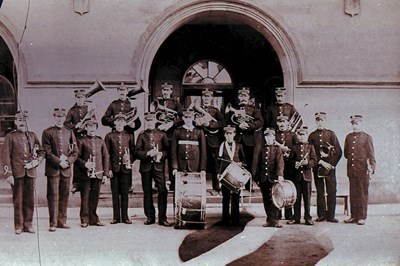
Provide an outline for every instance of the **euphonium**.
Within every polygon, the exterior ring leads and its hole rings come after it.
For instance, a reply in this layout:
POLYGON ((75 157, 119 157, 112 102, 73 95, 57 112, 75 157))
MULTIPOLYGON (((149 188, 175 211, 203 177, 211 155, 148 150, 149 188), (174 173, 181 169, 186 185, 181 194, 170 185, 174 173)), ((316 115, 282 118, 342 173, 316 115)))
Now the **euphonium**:
POLYGON ((126 120, 126 124, 129 124, 133 122, 138 118, 139 114, 139 112, 138 112, 136 107, 133 107, 132 110, 125 114, 127 118, 126 120))
POLYGON ((255 119, 251 116, 246 114, 245 111, 246 110, 238 110, 232 107, 230 103, 228 103, 225 109, 225 113, 232 112, 233 112, 233 115, 231 117, 231 121, 235 124, 240 124, 246 122, 246 123, 255 121, 253 120, 255 119))
POLYGON ((130 169, 132 168, 130 158, 130 152, 128 148, 126 146, 125 148, 125 152, 123 156, 123 164, 125 165, 126 169, 130 169))
POLYGON ((156 114, 156 118, 159 123, 165 123, 172 122, 175 120, 175 116, 177 113, 177 112, 158 103, 160 102, 156 99, 157 100, 153 100, 150 104, 149 111, 151 112, 155 112, 156 114))

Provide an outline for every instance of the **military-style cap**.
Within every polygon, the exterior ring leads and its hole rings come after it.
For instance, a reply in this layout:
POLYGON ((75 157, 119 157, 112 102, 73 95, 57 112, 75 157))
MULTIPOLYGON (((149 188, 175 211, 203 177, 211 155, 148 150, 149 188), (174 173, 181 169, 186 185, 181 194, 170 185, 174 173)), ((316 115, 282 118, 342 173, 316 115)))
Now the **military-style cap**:
POLYGON ((208 95, 213 96, 213 91, 211 91, 207 88, 202 91, 202 95, 208 95))
POLYGON ((270 135, 271 134, 275 135, 275 129, 270 127, 269 127, 265 129, 264 132, 265 135, 270 135))
POLYGON ((225 133, 234 133, 236 130, 236 128, 230 125, 227 126, 223 128, 225 133))
POLYGON ((66 109, 62 108, 54 108, 53 115, 56 116, 66 116, 66 109))
POLYGON ((151 121, 149 120, 154 120, 156 119, 156 115, 155 112, 146 112, 144 115, 145 120, 151 121))
POLYGON ((307 134, 308 132, 308 128, 307 126, 303 126, 299 128, 296 130, 296 132, 297 134, 302 135, 307 134))
POLYGON ((172 83, 166 82, 165 82, 161 84, 161 87, 164 88, 168 88, 172 89, 173 87, 172 83))
POLYGON ((128 90, 128 89, 122 81, 121 83, 117 88, 117 90, 128 90))
POLYGON ((28 112, 26 111, 19 111, 14 115, 14 119, 16 120, 21 119, 26 120, 24 119, 28 118, 28 112))
POLYGON ((363 119, 362 115, 353 115, 351 116, 350 117, 351 123, 355 122, 359 122, 362 121, 362 117, 363 119))
POLYGON ((284 95, 286 92, 286 88, 284 87, 276 87, 275 90, 275 94, 278 95, 284 95))
POLYGON ((244 94, 249 95, 250 93, 250 88, 248 87, 242 87, 242 88, 238 90, 238 94, 241 95, 239 94, 244 94))
POLYGON ((80 89, 78 90, 74 90, 75 97, 84 97, 85 95, 85 90, 84 89, 80 89))
POLYGON ((189 117, 193 116, 194 112, 192 109, 186 109, 182 111, 183 116, 185 117, 189 117))
POLYGON ((85 122, 85 127, 87 126, 91 126, 95 125, 98 126, 98 121, 95 119, 92 118, 88 120, 85 122))
POLYGON ((114 120, 121 119, 127 120, 125 119, 127 119, 126 115, 121 112, 119 113, 114 116, 114 120))
POLYGON ((285 116, 281 114, 282 115, 278 115, 277 117, 277 121, 288 121, 288 116, 285 116))
POLYGON ((325 120, 326 118, 326 113, 324 112, 319 112, 315 113, 315 119, 318 120, 325 120))

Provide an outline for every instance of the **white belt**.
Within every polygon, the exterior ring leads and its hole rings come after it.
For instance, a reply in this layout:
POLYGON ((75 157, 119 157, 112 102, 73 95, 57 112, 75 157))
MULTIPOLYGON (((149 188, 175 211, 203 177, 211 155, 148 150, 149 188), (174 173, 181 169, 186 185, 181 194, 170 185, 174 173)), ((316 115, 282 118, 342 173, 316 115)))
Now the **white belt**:
POLYGON ((180 145, 199 145, 198 142, 198 141, 183 140, 179 140, 178 143, 180 145))

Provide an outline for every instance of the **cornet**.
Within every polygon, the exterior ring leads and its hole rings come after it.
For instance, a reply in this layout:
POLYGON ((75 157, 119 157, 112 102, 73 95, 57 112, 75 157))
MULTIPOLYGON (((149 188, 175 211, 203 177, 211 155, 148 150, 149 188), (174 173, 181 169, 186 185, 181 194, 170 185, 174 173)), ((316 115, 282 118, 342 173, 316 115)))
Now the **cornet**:
POLYGON ((105 172, 103 171, 96 172, 96 167, 95 156, 90 155, 88 161, 86 161, 92 164, 92 167, 88 169, 87 174, 89 178, 97 178, 97 174, 105 172))
POLYGON ((125 147, 125 152, 123 156, 123 164, 125 165, 126 169, 132 169, 131 163, 130 160, 130 153, 129 149, 125 147))

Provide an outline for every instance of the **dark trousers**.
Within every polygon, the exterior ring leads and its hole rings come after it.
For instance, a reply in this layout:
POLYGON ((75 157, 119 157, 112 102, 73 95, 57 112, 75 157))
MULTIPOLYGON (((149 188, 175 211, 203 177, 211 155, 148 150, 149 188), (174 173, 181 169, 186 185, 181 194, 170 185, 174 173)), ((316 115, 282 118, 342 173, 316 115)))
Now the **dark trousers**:
POLYGON ((19 178, 14 178, 13 194, 14 216, 14 223, 15 229, 27 229, 32 228, 33 215, 34 209, 34 193, 35 179, 26 176, 19 178))
POLYGON ((128 192, 128 181, 131 177, 131 173, 124 173, 120 171, 118 172, 113 172, 113 176, 110 181, 111 181, 112 200, 113 206, 113 219, 119 222, 128 220, 128 199, 129 201, 128 192))
MULTIPOLYGON (((291 169, 292 167, 289 160, 285 159, 284 176, 285 180, 289 180, 293 182, 293 175, 291 169)), ((284 216, 286 220, 292 220, 293 218, 293 206, 289 206, 291 207, 283 208, 282 210, 282 214, 284 211, 284 216)))
POLYGON ((224 223, 228 223, 231 219, 232 223, 236 224, 240 222, 239 206, 240 198, 240 191, 239 193, 235 193, 230 190, 227 187, 223 186, 221 187, 223 199, 222 200, 222 220, 224 223), (229 215, 229 211, 231 212, 229 215))
POLYGON ((278 223, 279 219, 279 208, 276 207, 273 203, 272 196, 271 192, 273 184, 267 181, 266 182, 260 183, 260 188, 262 193, 264 209, 267 216, 267 220, 266 218, 267 223, 275 224, 278 223))
POLYGON ((158 191, 158 212, 159 222, 166 221, 167 198, 168 192, 166 188, 165 181, 165 177, 164 172, 151 170, 153 171, 147 172, 141 172, 142 187, 144 194, 143 202, 144 204, 144 212, 147 218, 151 219, 155 219, 155 210, 153 201, 152 188, 152 180, 153 178, 158 191))
POLYGON ((61 174, 57 176, 47 176, 47 197, 49 213, 49 220, 50 226, 54 226, 66 224, 67 218, 67 212, 69 195, 70 185, 70 177, 66 177, 61 174))
POLYGON ((213 189, 218 189, 218 186, 219 182, 217 176, 218 171, 219 173, 219 169, 217 169, 217 161, 219 149, 219 147, 212 147, 207 144, 207 172, 211 174, 212 178, 212 185, 213 189))
MULTIPOLYGON (((251 170, 253 160, 254 146, 249 146, 243 143, 242 144, 243 150, 245 157, 245 164, 246 164, 245 168, 251 173, 252 172, 252 168, 251 170)), ((252 188, 251 179, 245 184, 245 188, 248 190, 250 190, 252 188)))
POLYGON ((91 178, 89 179, 80 179, 79 184, 80 187, 81 203, 80 215, 81 223, 85 223, 94 224, 99 222, 99 218, 97 214, 97 208, 99 200, 100 189, 102 180, 97 178, 91 178))
POLYGON ((361 175, 359 176, 355 176, 349 177, 350 189, 350 203, 351 217, 357 220, 364 219, 364 221, 367 217, 368 200, 369 176, 367 175, 361 175))
POLYGON ((296 220, 300 220, 301 216, 301 201, 303 197, 304 205, 304 220, 311 219, 310 212, 310 208, 311 188, 311 182, 309 181, 305 181, 303 178, 299 181, 294 182, 296 189, 297 194, 297 198, 294 207, 294 215, 293 219, 296 220))
POLYGON ((334 173, 332 173, 328 176, 324 177, 318 177, 318 173, 314 171, 314 177, 315 185, 317 193, 317 213, 318 217, 327 218, 325 219, 331 220, 335 218, 336 201, 336 197, 337 185, 336 178, 334 173), (325 201, 325 191, 327 195, 325 201))

